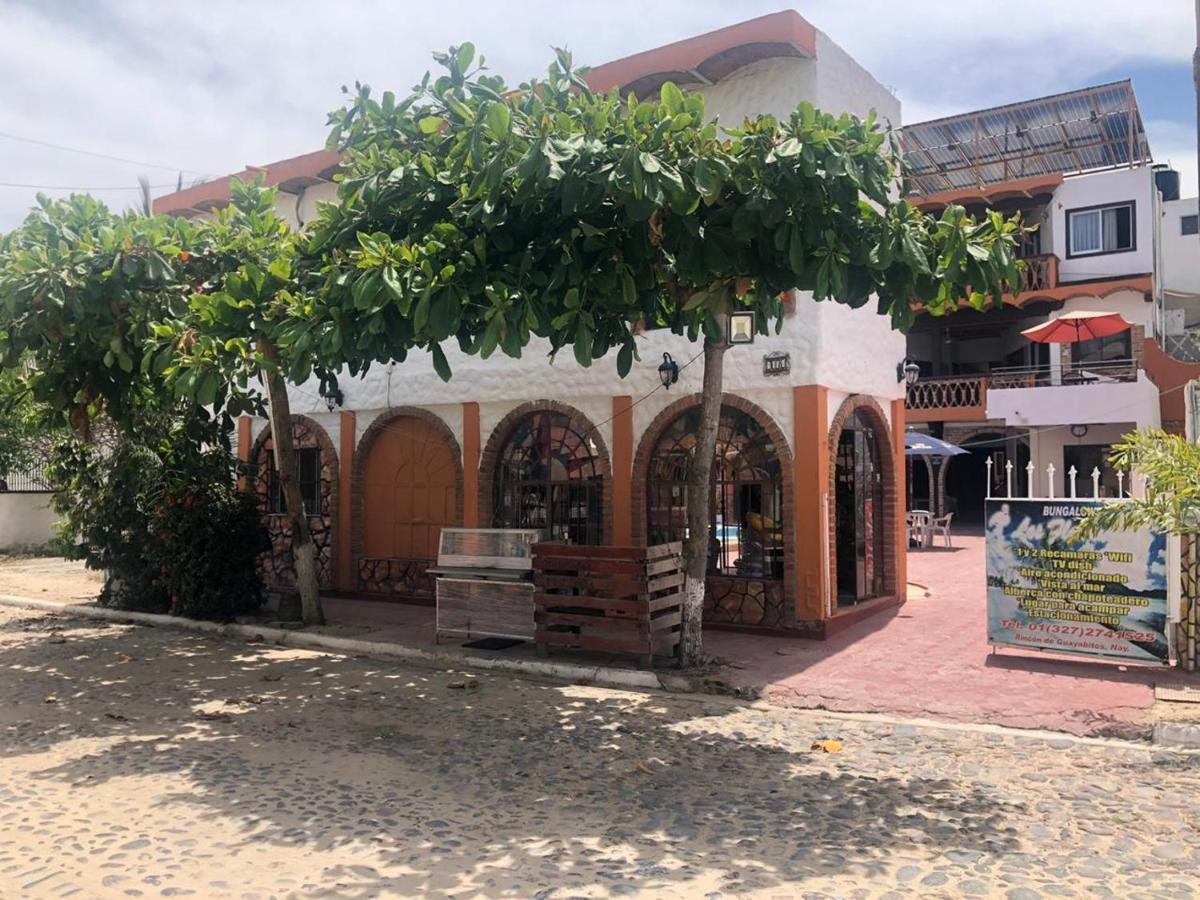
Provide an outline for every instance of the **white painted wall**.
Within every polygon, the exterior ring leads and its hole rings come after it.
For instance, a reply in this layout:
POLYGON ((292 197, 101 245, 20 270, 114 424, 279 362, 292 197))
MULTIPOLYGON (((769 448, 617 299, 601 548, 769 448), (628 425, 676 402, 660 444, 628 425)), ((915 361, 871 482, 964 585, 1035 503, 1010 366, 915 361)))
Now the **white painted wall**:
POLYGON ((902 112, 900 99, 877 80, 859 63, 823 32, 816 32, 817 69, 816 98, 810 98, 819 109, 836 114, 847 112, 864 119, 870 110, 874 109, 879 120, 898 129, 902 123, 902 112))
POLYGON ((1184 215, 1197 215, 1199 201, 1195 197, 1162 203, 1161 241, 1163 300, 1163 332, 1175 336, 1185 330, 1200 327, 1200 235, 1182 235, 1181 220, 1184 215))
MULTIPOLYGON (((1068 490, 1063 449, 1069 445, 1113 445, 1123 440, 1124 436, 1138 427, 1132 422, 1115 422, 1106 424, 1089 424, 1087 434, 1082 437, 1073 437, 1068 426, 1037 431, 1030 433, 1030 456, 1037 474, 1038 493, 1044 495, 1047 489, 1047 466, 1053 464, 1056 470, 1054 496, 1067 496, 1068 490)), ((1077 490, 1080 496, 1090 495, 1091 490, 1090 473, 1082 473, 1077 476, 1077 490)), ((1020 483, 1025 483, 1023 475, 1020 483)))
POLYGON ((0 492, 0 552, 19 552, 41 547, 48 543, 55 535, 53 527, 58 517, 48 506, 51 495, 46 493, 0 492))
POLYGON ((1002 419, 1011 427, 1033 427, 1078 424, 1096 425, 1114 422, 1132 422, 1135 427, 1154 428, 1160 426, 1159 390, 1144 372, 1139 372, 1137 381, 1008 389, 989 389, 987 396, 987 415, 989 419, 1002 419))
POLYGON ((1051 202, 1049 240, 1043 235, 1042 244, 1043 252, 1054 252, 1060 259, 1059 276, 1061 282, 1152 273, 1155 269, 1155 241, 1158 194, 1149 165, 1131 169, 1125 168, 1067 177, 1055 192, 1051 202), (1136 204, 1135 227, 1135 249, 1127 252, 1068 258, 1066 215, 1068 210, 1131 200, 1136 204))

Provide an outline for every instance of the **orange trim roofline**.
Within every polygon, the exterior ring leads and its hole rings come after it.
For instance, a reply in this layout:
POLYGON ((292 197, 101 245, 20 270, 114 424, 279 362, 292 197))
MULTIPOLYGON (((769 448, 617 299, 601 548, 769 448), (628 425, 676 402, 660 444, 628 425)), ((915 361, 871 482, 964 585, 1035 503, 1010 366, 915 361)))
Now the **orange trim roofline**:
MULTIPOLYGON (((1002 294, 1002 299, 1005 306, 1021 307, 1035 301, 1045 301, 1063 303, 1073 299, 1086 298, 1104 299, 1118 292, 1129 290, 1140 292, 1148 296, 1153 293, 1153 277, 1147 274, 1111 279, 1061 283, 1052 288, 1030 289, 1022 292, 1015 299, 1011 293, 1002 294)), ((925 314, 925 304, 913 302, 912 307, 915 314, 925 314)), ((964 299, 959 305, 959 309, 970 309, 970 304, 964 299)))
POLYGON ((617 89, 642 93, 639 89, 657 90, 667 79, 683 83, 714 83, 747 64, 766 58, 786 56, 816 59, 816 28, 794 10, 786 10, 746 21, 622 58, 591 69, 585 77, 592 90, 602 92, 617 89))
POLYGON ((1061 172, 986 185, 982 187, 964 188, 927 195, 913 195, 907 198, 909 203, 924 211, 943 208, 951 204, 966 205, 990 205, 1003 200, 1016 198, 1029 199, 1037 194, 1051 192, 1063 183, 1065 177, 1061 172))
POLYGON ((334 151, 320 150, 260 167, 250 165, 242 172, 204 183, 156 198, 153 202, 153 213, 188 216, 205 212, 228 203, 231 196, 230 179, 249 181, 262 176, 267 187, 278 187, 286 192, 294 192, 309 185, 329 180, 340 165, 341 156, 334 151))
MULTIPOLYGON (((637 93, 657 92, 662 83, 669 80, 684 84, 707 84, 716 82, 752 62, 779 57, 816 59, 816 28, 795 11, 786 9, 606 63, 590 70, 585 77, 594 91, 606 91, 616 88, 637 93)), ((248 166, 244 171, 155 198, 153 212, 188 217, 205 213, 230 202, 230 178, 247 181, 264 175, 266 185, 290 192, 330 178, 340 164, 340 156, 333 151, 321 150, 262 166, 248 166)))

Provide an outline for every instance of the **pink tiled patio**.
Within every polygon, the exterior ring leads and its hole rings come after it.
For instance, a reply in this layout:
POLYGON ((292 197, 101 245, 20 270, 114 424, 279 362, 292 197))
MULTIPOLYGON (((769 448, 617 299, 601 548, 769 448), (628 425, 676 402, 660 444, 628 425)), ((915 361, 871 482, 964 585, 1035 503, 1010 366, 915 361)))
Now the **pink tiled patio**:
POLYGON ((954 536, 955 547, 909 552, 908 579, 927 588, 928 595, 859 623, 823 642, 709 632, 708 647, 735 664, 740 679, 760 685, 775 702, 845 711, 873 711, 905 716, 1059 730, 1078 734, 1140 736, 1148 731, 1155 684, 1200 686, 1200 679, 1173 670, 1119 665, 1012 650, 992 653, 987 642, 984 600, 984 539, 981 533, 954 536))
MULTIPOLYGON (((1200 685, 1199 679, 1174 671, 1097 662, 1008 650, 992 653, 986 640, 983 589, 983 536, 956 534, 953 549, 938 548, 909 553, 908 580, 927 588, 928 596, 911 599, 902 607, 877 614, 824 641, 710 630, 706 632, 706 650, 726 664, 722 679, 731 685, 753 687, 775 702, 797 706, 1056 730, 1085 735, 1144 736, 1148 731, 1155 684, 1200 685)), ((435 612, 432 607, 330 597, 325 605, 333 631, 423 647, 434 645, 435 612)), ((589 664, 634 665, 632 660, 560 651, 553 658, 589 664)), ((534 656, 528 645, 493 654, 508 657, 534 656)), ((446 641, 443 649, 457 648, 461 641, 446 641)))

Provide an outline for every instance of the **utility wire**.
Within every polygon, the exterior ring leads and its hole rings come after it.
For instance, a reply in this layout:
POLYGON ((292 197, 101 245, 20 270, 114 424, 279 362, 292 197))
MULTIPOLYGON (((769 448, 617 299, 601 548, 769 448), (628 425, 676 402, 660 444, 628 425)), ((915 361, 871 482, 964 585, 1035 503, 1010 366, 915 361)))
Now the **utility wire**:
POLYGON ((82 155, 139 166, 166 170, 176 172, 185 172, 209 177, 206 173, 188 168, 147 162, 63 145, 4 132, 0 132, 0 138, 16 141, 82 155))
MULTIPOLYGON (((11 188, 45 190, 86 191, 139 191, 143 189, 140 185, 88 186, 55 185, 0 182, 0 188, 11 188)), ((148 186, 153 190, 169 188, 174 188, 176 184, 160 184, 148 186)))

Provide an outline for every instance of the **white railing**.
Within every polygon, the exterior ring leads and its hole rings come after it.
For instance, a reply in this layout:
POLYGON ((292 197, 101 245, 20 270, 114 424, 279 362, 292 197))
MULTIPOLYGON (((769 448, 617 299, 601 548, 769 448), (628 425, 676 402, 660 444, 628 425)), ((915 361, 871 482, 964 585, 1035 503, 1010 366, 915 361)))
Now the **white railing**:
MULTIPOLYGON (((1056 493, 1058 487, 1055 476, 1058 470, 1053 463, 1047 464, 1045 472, 1045 493, 1038 494, 1039 486, 1034 463, 1030 461, 1024 468, 1026 479, 1026 490, 1024 494, 1014 493, 1014 473, 1018 470, 1010 459, 1005 464, 1005 493, 1001 495, 992 494, 991 490, 994 461, 990 457, 984 461, 987 471, 988 499, 1127 499, 1139 490, 1136 481, 1140 480, 1141 492, 1144 492, 1148 479, 1135 473, 1116 472, 1117 483, 1117 497, 1102 497, 1100 483, 1101 471, 1097 466, 1090 472, 1091 495, 1080 493, 1079 478, 1081 474, 1073 464, 1064 474, 1064 491, 1061 495, 1056 493)), ((1083 486, 1086 490, 1086 481, 1083 486)))

